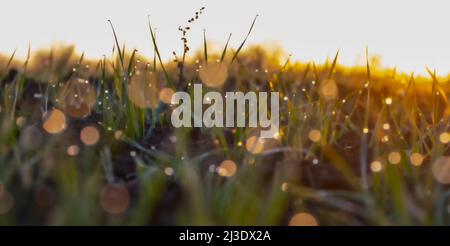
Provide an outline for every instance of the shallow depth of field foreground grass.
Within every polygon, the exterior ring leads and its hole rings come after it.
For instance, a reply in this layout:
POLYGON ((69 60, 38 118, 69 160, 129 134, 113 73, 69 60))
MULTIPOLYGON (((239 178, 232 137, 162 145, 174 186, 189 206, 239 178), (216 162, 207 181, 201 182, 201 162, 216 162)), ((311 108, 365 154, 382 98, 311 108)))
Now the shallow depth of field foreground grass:
POLYGON ((120 43, 120 33, 112 40, 115 44, 112 53, 97 61, 87 61, 71 47, 56 48, 46 51, 30 52, 29 60, 21 61, 11 55, 0 58, 0 225, 289 225, 450 225, 450 150, 448 94, 450 90, 448 78, 438 78, 431 69, 427 78, 397 73, 394 69, 381 69, 369 58, 365 67, 348 68, 339 65, 339 54, 324 63, 303 63, 292 61, 281 52, 257 46, 246 47, 244 37, 231 37, 244 40, 240 47, 225 46, 222 52, 208 52, 207 31, 205 37, 205 47, 196 53, 189 49, 188 28, 180 28, 185 52, 174 54, 174 61, 162 62, 157 45, 157 33, 149 26, 149 45, 153 45, 155 54, 142 54, 129 49, 120 43), (173 128, 170 121, 171 110, 170 99, 174 91, 192 92, 194 83, 203 83, 203 91, 280 91, 280 131, 271 139, 259 139, 257 128, 173 128))

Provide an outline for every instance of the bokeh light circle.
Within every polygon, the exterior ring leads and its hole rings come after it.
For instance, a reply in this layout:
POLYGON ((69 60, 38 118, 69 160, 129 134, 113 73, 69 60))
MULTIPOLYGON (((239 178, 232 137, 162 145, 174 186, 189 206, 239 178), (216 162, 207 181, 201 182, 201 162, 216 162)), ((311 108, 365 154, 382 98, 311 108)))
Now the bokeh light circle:
POLYGON ((60 110, 55 108, 50 111, 44 113, 43 118, 43 129, 47 132, 51 134, 57 134, 61 132, 66 129, 67 125, 66 124, 66 119, 65 114, 60 110))
POLYGON ((450 157, 448 156, 441 156, 433 163, 432 168, 432 172, 434 177, 439 183, 446 184, 450 184, 450 157))
POLYGON ((237 166, 235 162, 231 160, 224 160, 217 169, 217 171, 220 176, 227 177, 231 177, 235 175, 237 171, 237 166))
POLYGON ((68 115, 75 118, 81 118, 86 116, 90 114, 92 106, 96 103, 96 91, 94 87, 88 83, 89 81, 78 78, 72 78, 66 83, 59 94, 58 98, 58 102, 62 110, 68 115))
POLYGON ((228 68, 226 64, 222 62, 212 62, 205 64, 200 68, 199 73, 200 78, 202 82, 206 85, 210 87, 221 87, 225 82, 228 76, 228 68))
POLYGON ((103 187, 100 194, 100 204, 103 209, 108 213, 113 215, 117 215, 125 212, 129 205, 130 200, 130 196, 128 191, 123 185, 115 184, 108 184, 103 187))
POLYGON ((140 108, 154 108, 158 105, 159 101, 159 87, 157 78, 156 74, 151 73, 147 72, 143 72, 134 75, 130 80, 128 86, 127 92, 129 100, 136 106, 140 108))
POLYGON ((289 226, 318 226, 318 222, 314 216, 308 213, 302 212, 304 213, 298 213, 293 216, 290 220, 289 222, 289 226))
POLYGON ((89 145, 94 145, 98 142, 100 138, 100 134, 98 129, 96 127, 92 126, 87 126, 82 129, 80 133, 80 140, 86 145, 91 146, 89 145))

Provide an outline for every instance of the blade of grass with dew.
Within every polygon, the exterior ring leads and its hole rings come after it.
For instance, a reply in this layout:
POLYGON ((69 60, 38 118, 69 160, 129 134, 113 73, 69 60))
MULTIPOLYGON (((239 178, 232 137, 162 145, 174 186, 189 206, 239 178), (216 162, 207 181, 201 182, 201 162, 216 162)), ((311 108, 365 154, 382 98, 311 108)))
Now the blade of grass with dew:
POLYGON ((448 104, 448 99, 446 95, 446 93, 439 84, 439 83, 438 79, 436 75, 436 71, 435 69, 432 73, 428 67, 426 67, 426 69, 433 81, 432 88, 432 92, 434 100, 436 100, 435 105, 436 106, 433 111, 434 113, 435 121, 437 120, 438 108, 439 105, 438 104, 436 96, 437 96, 438 93, 442 98, 447 106, 448 104))
POLYGON ((137 49, 134 49, 130 58, 130 60, 128 66, 127 72, 127 76, 131 76, 133 71, 134 65, 134 59, 137 52, 137 49))
POLYGON ((436 71, 431 72, 429 68, 427 66, 426 68, 427 72, 428 72, 432 79, 432 88, 431 92, 432 100, 432 113, 431 117, 433 126, 436 123, 437 119, 437 106, 438 108, 436 97, 436 89, 438 81, 437 80, 435 75, 436 71))
MULTIPOLYGON (((368 189, 368 178, 367 174, 368 162, 368 144, 367 133, 363 132, 362 134, 360 156, 360 172, 361 176, 362 186, 364 190, 368 189)), ((366 47, 366 58, 367 88, 367 95, 365 107, 364 122, 364 129, 368 129, 369 128, 368 121, 369 123, 370 109, 370 90, 371 76, 369 60, 369 56, 368 47, 366 47)))

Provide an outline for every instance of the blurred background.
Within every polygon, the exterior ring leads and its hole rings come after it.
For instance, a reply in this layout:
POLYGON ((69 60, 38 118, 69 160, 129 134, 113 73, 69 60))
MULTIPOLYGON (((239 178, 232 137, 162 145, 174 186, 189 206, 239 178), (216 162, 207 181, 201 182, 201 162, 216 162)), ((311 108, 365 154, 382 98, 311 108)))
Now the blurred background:
POLYGON ((450 66, 450 37, 443 23, 450 23, 449 11, 450 3, 444 0, 404 0, 390 1, 344 0, 340 1, 326 0, 308 1, 302 0, 296 1, 280 0, 275 2, 266 0, 254 1, 241 1, 237 0, 217 1, 195 0, 191 1, 175 0, 131 0, 127 1, 111 0, 81 1, 53 0, 32 1, 28 0, 17 0, 3 4, 0 19, 0 28, 4 34, 0 44, 0 52, 9 53, 18 47, 18 55, 25 57, 28 42, 34 48, 47 47, 54 42, 62 42, 76 44, 79 52, 85 51, 90 58, 98 58, 105 54, 110 54, 112 46, 112 35, 106 19, 111 19, 116 27, 122 43, 126 41, 129 48, 136 48, 147 54, 152 53, 147 26, 147 15, 151 16, 154 27, 158 29, 158 38, 162 56, 166 59, 171 58, 172 51, 178 47, 181 50, 177 28, 184 23, 194 10, 204 6, 206 10, 203 17, 194 25, 189 38, 192 49, 202 45, 202 31, 206 28, 208 40, 224 44, 230 32, 234 34, 230 44, 237 46, 247 31, 247 25, 256 14, 260 15, 256 28, 248 43, 258 43, 279 44, 297 59, 320 62, 334 55, 337 49, 341 50, 340 63, 346 65, 364 64, 364 49, 368 45, 371 53, 382 56, 382 65, 390 67, 397 66, 400 71, 426 74, 424 65, 437 69, 437 73, 441 75, 447 74, 450 66))

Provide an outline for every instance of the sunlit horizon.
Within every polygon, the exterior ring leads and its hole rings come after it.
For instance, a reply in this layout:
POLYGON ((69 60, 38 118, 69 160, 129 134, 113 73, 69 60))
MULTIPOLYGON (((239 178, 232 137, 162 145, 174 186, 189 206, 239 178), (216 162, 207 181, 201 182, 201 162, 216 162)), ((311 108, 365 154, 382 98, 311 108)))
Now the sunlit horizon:
POLYGON ((40 48, 47 48, 56 43, 75 44, 78 52, 84 52, 88 58, 98 58, 110 54, 114 41, 107 19, 113 20, 121 43, 125 43, 129 49, 135 48, 145 55, 152 55, 152 48, 147 25, 147 14, 158 33, 158 44, 163 58, 167 60, 172 58, 172 51, 180 52, 182 46, 178 26, 184 26, 193 13, 201 7, 207 7, 202 16, 193 24, 189 36, 190 47, 194 50, 202 45, 203 29, 206 29, 208 41, 224 44, 230 32, 233 34, 230 45, 236 48, 244 37, 254 16, 260 14, 254 30, 248 41, 248 45, 257 44, 277 44, 296 60, 322 62, 340 50, 339 63, 347 66, 360 65, 364 60, 365 47, 369 47, 370 54, 379 56, 383 67, 397 67, 399 71, 424 75, 426 66, 436 70, 439 75, 450 74, 450 35, 443 31, 444 23, 450 22, 450 17, 446 14, 450 7, 448 2, 437 0, 428 1, 418 0, 393 2, 385 0, 375 2, 350 0, 338 1, 321 0, 317 1, 241 1, 213 2, 201 0, 193 1, 157 1, 131 0, 125 5, 106 0, 90 1, 82 0, 74 4, 68 1, 55 1, 51 0, 35 1, 17 0, 9 4, 0 18, 0 26, 6 35, 0 44, 0 53, 9 54, 16 49, 19 57, 25 58, 29 42, 34 51, 40 48), (20 8, 21 16, 16 17, 20 8))

